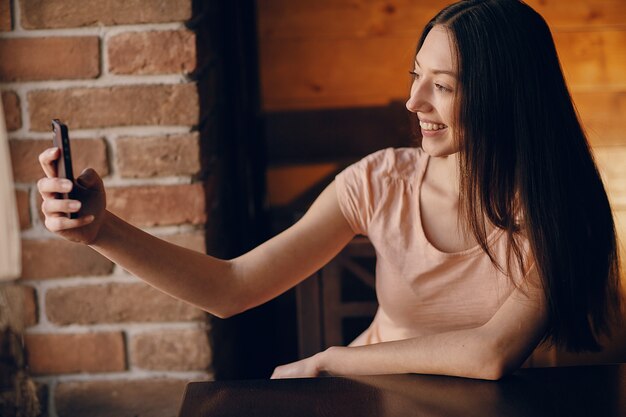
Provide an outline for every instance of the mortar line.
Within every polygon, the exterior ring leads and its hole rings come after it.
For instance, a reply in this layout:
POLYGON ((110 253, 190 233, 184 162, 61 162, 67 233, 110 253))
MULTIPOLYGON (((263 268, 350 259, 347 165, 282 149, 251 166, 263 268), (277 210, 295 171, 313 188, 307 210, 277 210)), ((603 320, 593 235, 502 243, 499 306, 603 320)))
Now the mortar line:
MULTIPOLYGON (((21 10, 16 7, 14 17, 15 15, 14 29, 9 32, 3 32, 0 37, 4 39, 23 38, 62 37, 93 36, 114 36, 121 33, 128 32, 139 32, 160 31, 181 30, 186 28, 183 22, 147 23, 137 23, 117 25, 101 25, 70 28, 54 28, 32 29, 24 29, 21 25, 21 10)), ((17 4, 20 2, 16 1, 13 3, 17 4)))

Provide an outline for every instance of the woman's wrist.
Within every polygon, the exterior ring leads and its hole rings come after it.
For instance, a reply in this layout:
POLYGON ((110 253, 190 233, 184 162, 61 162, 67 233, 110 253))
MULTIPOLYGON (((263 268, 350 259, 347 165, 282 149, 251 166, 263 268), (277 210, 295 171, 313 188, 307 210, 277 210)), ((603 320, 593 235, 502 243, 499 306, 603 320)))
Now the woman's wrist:
POLYGON ((94 248, 102 246, 106 244, 107 239, 107 235, 111 234, 114 228, 113 224, 117 217, 105 209, 102 213, 100 223, 98 226, 97 231, 95 235, 91 241, 86 244, 94 248))
POLYGON ((326 373, 332 375, 336 375, 340 374, 337 364, 339 361, 338 357, 340 356, 343 350, 348 349, 347 347, 336 346, 332 346, 319 353, 318 365, 318 369, 320 374, 326 373))

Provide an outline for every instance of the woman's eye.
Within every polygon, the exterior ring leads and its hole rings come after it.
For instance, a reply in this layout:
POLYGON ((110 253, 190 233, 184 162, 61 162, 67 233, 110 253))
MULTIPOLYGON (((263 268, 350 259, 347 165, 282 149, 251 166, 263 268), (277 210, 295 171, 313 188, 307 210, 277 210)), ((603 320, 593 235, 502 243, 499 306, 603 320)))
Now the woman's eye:
POLYGON ((445 92, 449 92, 452 90, 440 84, 436 83, 435 82, 435 87, 438 91, 445 92))
POLYGON ((419 74, 414 71, 409 71, 409 74, 413 77, 411 78, 415 79, 419 78, 419 74))

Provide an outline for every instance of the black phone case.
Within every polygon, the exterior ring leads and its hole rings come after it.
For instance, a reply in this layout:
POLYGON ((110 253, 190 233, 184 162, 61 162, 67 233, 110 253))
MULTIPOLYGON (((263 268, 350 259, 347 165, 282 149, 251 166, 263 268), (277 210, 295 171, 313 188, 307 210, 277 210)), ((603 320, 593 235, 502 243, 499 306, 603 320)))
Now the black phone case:
MULTIPOLYGON (((53 144, 61 150, 60 158, 57 161, 57 174, 59 178, 65 178, 74 183, 70 143, 68 130, 67 126, 58 119, 52 119, 52 129, 54 133, 53 138, 53 144)), ((69 193, 58 193, 55 198, 64 199, 73 198, 73 192, 69 193)), ((77 218, 77 213, 70 213, 69 218, 77 218)))

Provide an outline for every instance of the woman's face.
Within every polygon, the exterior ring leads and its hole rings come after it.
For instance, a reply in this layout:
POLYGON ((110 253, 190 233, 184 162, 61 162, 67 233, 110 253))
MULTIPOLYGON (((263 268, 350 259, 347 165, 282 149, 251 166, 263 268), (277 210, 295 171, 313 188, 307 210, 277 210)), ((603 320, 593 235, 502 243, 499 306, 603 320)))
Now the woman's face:
POLYGON ((457 67, 453 53, 453 46, 446 29, 441 26, 435 26, 430 31, 416 57, 410 97, 406 104, 407 109, 417 115, 422 133, 422 149, 432 156, 446 156, 459 152, 459 147, 454 138, 454 105, 457 88, 457 67))

